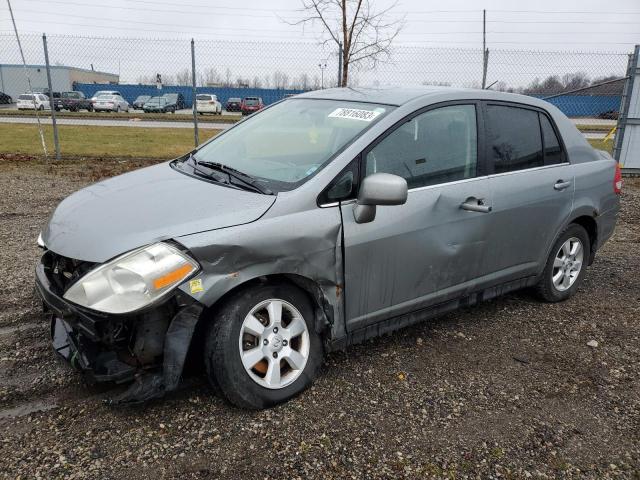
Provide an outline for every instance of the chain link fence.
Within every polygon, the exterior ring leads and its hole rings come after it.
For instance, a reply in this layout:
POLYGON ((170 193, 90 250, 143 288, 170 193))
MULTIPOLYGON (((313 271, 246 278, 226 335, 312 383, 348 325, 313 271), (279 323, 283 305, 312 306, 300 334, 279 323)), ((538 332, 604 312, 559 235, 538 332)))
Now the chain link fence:
MULTIPOLYGON (((221 115, 197 116, 201 129, 220 128, 221 124, 236 121, 239 117, 232 104, 234 99, 257 97, 266 105, 300 92, 336 86, 338 77, 338 51, 330 44, 279 42, 199 40, 194 41, 195 63, 195 89, 193 83, 191 39, 153 39, 86 37, 52 35, 47 37, 53 96, 58 97, 60 92, 78 91, 89 99, 102 90, 117 90, 128 104, 108 118, 112 120, 164 120, 194 122, 194 114, 191 109, 195 95, 214 94, 221 105, 221 115), (179 100, 170 113, 147 113, 132 108, 139 96, 154 97, 167 95, 179 100)), ((580 122, 607 126, 617 120, 629 56, 623 53, 491 50, 487 53, 486 88, 530 95, 548 99, 571 117, 581 117, 580 122)), ((483 49, 437 48, 403 45, 395 45, 388 62, 350 70, 350 86, 429 85, 481 88, 483 77, 483 49)), ((20 35, 27 67, 23 67, 16 39, 12 34, 0 34, 0 118, 32 116, 34 111, 18 110, 17 100, 28 92, 27 73, 34 91, 48 93, 48 88, 42 35, 20 35)), ((107 116, 95 112, 69 111, 65 109, 58 114, 61 123, 90 124, 107 116)), ((42 118, 51 116, 47 106, 43 105, 42 118)))

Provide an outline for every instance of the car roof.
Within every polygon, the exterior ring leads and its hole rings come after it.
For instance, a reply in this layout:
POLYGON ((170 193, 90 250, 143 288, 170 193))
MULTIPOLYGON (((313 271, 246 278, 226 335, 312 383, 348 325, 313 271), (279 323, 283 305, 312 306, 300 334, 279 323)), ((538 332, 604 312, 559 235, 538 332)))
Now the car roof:
POLYGON ((408 103, 419 98, 438 97, 438 101, 474 98, 478 99, 512 101, 539 106, 546 103, 534 98, 524 95, 488 90, 432 86, 400 87, 384 86, 386 87, 358 87, 334 88, 303 93, 295 96, 296 99, 303 98, 325 99, 384 104, 398 106, 408 103))

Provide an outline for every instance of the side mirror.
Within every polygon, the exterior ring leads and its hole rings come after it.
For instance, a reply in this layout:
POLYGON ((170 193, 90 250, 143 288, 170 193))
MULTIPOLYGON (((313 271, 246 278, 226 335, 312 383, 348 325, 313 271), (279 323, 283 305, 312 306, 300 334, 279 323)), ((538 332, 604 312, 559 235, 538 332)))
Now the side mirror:
POLYGON ((357 202, 354 208, 354 218, 357 223, 365 223, 373 221, 376 215, 376 205, 401 205, 405 203, 407 199, 408 191, 406 180, 400 176, 384 173, 375 173, 364 178, 358 195, 357 202))

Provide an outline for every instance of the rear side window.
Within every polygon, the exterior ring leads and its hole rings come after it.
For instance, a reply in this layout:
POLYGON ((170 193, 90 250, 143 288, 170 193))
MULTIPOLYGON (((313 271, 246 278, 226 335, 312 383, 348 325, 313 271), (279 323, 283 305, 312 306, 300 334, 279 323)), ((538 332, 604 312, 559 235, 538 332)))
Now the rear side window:
POLYGON ((540 123, 542 131, 544 146, 544 165, 553 165, 567 162, 561 145, 548 117, 541 113, 540 115, 540 123))
POLYGON ((488 159, 493 165, 494 173, 502 173, 543 166, 544 161, 538 112, 524 108, 496 105, 488 105, 486 109, 486 118, 488 159))
POLYGON ((476 111, 474 105, 453 105, 427 111, 402 124, 368 152, 366 156, 366 175, 378 172, 391 173, 405 178, 410 189, 471 178, 476 175, 477 159, 477 146, 476 111))

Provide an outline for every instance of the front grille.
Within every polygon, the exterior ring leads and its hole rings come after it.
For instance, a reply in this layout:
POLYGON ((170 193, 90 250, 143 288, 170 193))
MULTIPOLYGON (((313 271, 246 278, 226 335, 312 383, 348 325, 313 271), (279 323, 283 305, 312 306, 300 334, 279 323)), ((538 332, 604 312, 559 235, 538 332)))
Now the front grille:
POLYGON ((96 265, 95 263, 78 260, 62 256, 49 250, 44 253, 41 261, 44 267, 44 271, 51 284, 51 289, 59 295, 63 295, 71 285, 84 275, 96 265))

